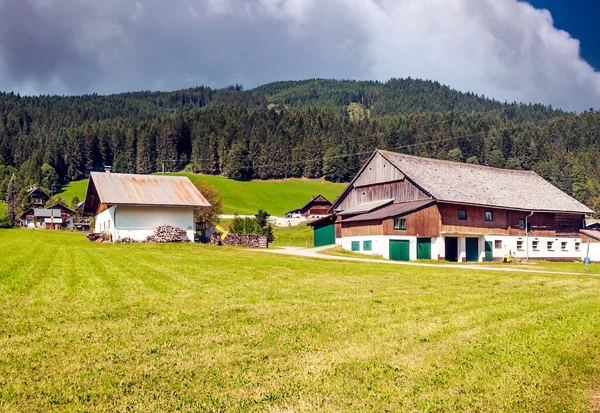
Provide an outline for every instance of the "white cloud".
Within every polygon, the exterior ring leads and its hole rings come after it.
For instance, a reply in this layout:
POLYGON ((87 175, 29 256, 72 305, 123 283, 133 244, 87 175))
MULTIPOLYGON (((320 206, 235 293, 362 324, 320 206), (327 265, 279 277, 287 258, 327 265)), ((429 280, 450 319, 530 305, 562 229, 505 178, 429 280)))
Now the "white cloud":
POLYGON ((571 110, 583 110, 600 103, 600 75, 580 57, 578 41, 565 32, 555 29, 550 13, 516 0, 168 0, 106 0, 102 2, 81 2, 77 0, 20 0, 21 8, 10 0, 0 0, 0 26, 10 27, 11 36, 0 39, 0 82, 10 89, 53 93, 114 92, 160 86, 166 89, 189 87, 192 80, 205 82, 210 86, 222 86, 237 82, 252 87, 270 81, 319 77, 387 80, 392 77, 409 77, 437 80, 454 88, 509 101, 540 102, 571 110), (19 20, 36 21, 36 25, 14 26, 19 20))

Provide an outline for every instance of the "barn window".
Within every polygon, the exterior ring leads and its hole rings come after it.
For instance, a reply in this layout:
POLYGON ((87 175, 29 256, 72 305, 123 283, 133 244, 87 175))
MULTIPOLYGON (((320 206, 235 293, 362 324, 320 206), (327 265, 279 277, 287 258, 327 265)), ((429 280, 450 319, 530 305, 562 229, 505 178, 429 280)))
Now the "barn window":
POLYGON ((354 251, 360 251, 360 242, 358 241, 352 241, 351 244, 351 250, 354 251))
POLYGON ((493 211, 485 211, 485 221, 493 221, 493 211))
POLYGON ((394 230, 406 230, 406 219, 404 218, 394 218, 394 230))
POLYGON ((539 241, 535 240, 533 241, 532 242, 532 249, 535 251, 539 250, 539 241))
POLYGON ((502 240, 495 240, 495 249, 502 249, 502 240))
POLYGON ((561 250, 563 251, 567 251, 567 242, 561 242, 561 250))
POLYGON ((467 220, 467 210, 465 209, 458 209, 458 219, 461 220, 467 220))
POLYGON ((370 241, 363 241, 363 251, 372 251, 372 241, 368 240, 370 241))
POLYGON ((553 251, 554 242, 552 241, 547 241, 547 250, 549 251, 553 251))
POLYGON ((575 242, 575 251, 579 251, 580 249, 580 242, 575 242))
POLYGON ((522 251, 523 249, 523 242, 522 240, 518 240, 517 243, 517 250, 522 251))

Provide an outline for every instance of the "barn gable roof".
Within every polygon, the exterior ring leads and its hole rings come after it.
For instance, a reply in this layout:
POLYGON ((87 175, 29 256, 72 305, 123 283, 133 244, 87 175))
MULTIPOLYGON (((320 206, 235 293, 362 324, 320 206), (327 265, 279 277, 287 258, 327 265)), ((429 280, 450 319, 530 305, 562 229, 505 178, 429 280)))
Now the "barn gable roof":
POLYGON ((95 188, 99 202, 108 205, 168 206, 205 207, 211 206, 206 199, 187 177, 171 176, 147 175, 91 172, 88 187, 88 195, 92 186, 95 188))
POLYGON ((592 210, 557 188, 533 171, 512 170, 418 157, 381 150, 376 150, 380 154, 412 181, 439 202, 477 205, 490 207, 542 212, 561 212, 570 213, 593 214, 592 210))

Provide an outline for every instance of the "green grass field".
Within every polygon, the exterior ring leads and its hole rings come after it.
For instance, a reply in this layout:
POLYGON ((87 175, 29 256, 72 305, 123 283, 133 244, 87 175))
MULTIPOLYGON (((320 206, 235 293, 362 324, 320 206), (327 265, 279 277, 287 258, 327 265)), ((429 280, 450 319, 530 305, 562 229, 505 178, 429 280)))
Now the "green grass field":
MULTIPOLYGON (((254 214, 260 209, 267 210, 271 215, 280 216, 293 209, 301 207, 309 201, 312 196, 321 194, 332 202, 345 188, 345 184, 332 183, 321 179, 295 179, 241 182, 221 177, 187 173, 174 173, 169 175, 187 176, 193 182, 202 179, 206 180, 219 189, 224 199, 224 205, 223 214, 234 214, 247 215, 254 214)), ((74 196, 78 196, 80 200, 84 199, 87 186, 87 180, 73 182, 63 188, 63 192, 57 195, 70 202, 74 196)))
POLYGON ((78 197, 81 202, 85 199, 88 181, 86 178, 86 180, 76 181, 72 182, 67 185, 63 186, 62 191, 56 195, 64 200, 70 205, 74 197, 78 197))
POLYGON ((586 412, 600 389, 600 281, 599 277, 504 273, 304 259, 231 248, 200 245, 92 244, 79 234, 46 231, 0 230, 0 411, 185 411, 232 412, 484 411, 586 412))

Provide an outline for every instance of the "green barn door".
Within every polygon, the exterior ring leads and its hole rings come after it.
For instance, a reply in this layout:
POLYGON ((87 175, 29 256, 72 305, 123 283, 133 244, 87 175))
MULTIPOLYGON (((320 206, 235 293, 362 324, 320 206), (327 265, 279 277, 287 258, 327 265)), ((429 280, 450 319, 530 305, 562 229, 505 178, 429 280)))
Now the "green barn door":
POLYGON ((493 261, 493 246, 492 241, 486 241, 485 244, 485 258, 486 262, 490 262, 493 261))
POLYGON ((427 259, 427 260, 431 259, 431 238, 418 238, 417 241, 417 259, 427 259))
POLYGON ((409 245, 410 245, 409 241, 390 240, 390 246, 389 252, 390 260, 401 261, 410 261, 409 245))
POLYGON ((314 229, 314 247, 326 246, 335 244, 335 234, 334 223, 329 225, 314 229))
POLYGON ((479 252, 478 245, 479 239, 477 238, 466 238, 466 258, 467 262, 477 262, 479 257, 479 252))

